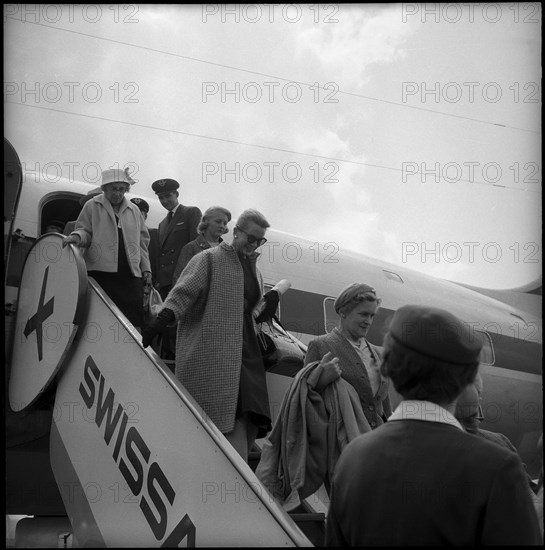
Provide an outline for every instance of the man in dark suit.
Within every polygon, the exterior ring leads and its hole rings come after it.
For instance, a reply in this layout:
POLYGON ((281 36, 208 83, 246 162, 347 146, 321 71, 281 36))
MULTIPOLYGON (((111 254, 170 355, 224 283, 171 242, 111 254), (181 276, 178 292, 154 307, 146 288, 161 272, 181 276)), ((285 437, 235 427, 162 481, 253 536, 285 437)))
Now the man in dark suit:
POLYGON ((152 185, 152 189, 157 195, 162 205, 168 212, 167 216, 161 221, 158 228, 159 246, 159 267, 156 287, 164 300, 175 282, 173 276, 180 252, 185 245, 197 237, 197 228, 202 216, 200 209, 194 206, 185 206, 179 203, 179 182, 169 178, 155 181, 152 185))
MULTIPOLYGON (((164 301, 176 281, 173 280, 174 271, 182 248, 197 237, 197 227, 202 218, 202 214, 199 208, 194 206, 184 206, 178 202, 180 184, 175 180, 167 178, 155 181, 151 186, 162 205, 168 212, 167 216, 160 222, 158 229, 158 244, 157 275, 154 274, 154 285, 159 291, 164 301)), ((163 348, 162 357, 173 361, 176 347, 176 327, 169 327, 163 335, 163 348)))
POLYGON ((478 369, 481 343, 469 326, 444 310, 414 306, 404 306, 395 313, 384 343, 382 370, 391 380, 403 400, 386 423, 352 441, 344 450, 336 467, 326 529, 326 544, 330 546, 419 546, 532 545, 541 543, 541 534, 521 461, 516 454, 491 442, 466 433, 454 416, 456 401, 466 386, 473 383, 478 369))

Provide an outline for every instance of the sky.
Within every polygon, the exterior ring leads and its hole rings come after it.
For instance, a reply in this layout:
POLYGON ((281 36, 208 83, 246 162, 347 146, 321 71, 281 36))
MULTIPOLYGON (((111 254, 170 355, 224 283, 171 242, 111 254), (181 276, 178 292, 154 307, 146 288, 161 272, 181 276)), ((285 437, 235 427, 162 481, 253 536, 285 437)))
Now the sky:
POLYGON ((413 4, 333 4, 73 5, 4 4, 4 134, 18 152, 23 168, 53 183, 59 176, 100 185, 100 170, 128 166, 136 183, 130 191, 144 198, 155 197, 150 185, 159 178, 173 178, 181 183, 180 202, 205 209, 215 204, 229 208, 235 219, 245 208, 258 208, 273 227, 323 244, 329 243, 435 276, 486 288, 515 288, 541 277, 541 5, 537 3, 483 4, 413 4))

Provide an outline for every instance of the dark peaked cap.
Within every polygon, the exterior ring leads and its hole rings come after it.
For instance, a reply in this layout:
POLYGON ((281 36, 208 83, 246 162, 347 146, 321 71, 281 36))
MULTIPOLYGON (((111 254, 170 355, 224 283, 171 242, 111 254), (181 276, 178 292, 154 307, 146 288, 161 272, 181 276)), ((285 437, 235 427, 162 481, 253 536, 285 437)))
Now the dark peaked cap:
POLYGON ((131 202, 135 204, 142 212, 149 213, 149 205, 144 199, 137 197, 131 199, 131 202))
POLYGON ((153 191, 157 194, 165 193, 177 190, 180 186, 176 180, 165 178, 166 179, 161 179, 154 182, 152 186, 153 191))
POLYGON ((482 346, 482 342, 477 332, 450 313, 442 309, 412 305, 402 306, 397 310, 391 322, 389 331, 394 340, 404 347, 428 357, 450 363, 463 365, 478 362, 482 346))

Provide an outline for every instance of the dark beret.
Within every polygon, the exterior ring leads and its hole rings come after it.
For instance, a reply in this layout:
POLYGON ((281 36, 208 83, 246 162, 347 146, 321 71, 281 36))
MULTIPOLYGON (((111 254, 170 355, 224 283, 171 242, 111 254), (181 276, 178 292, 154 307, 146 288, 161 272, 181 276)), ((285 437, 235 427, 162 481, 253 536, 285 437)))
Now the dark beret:
POLYGON ((471 364, 478 362, 482 344, 481 339, 476 331, 470 326, 461 322, 457 317, 442 309, 413 305, 407 305, 398 309, 392 319, 389 330, 390 334, 396 342, 410 350, 431 358, 455 364, 471 364))
POLYGON ((167 179, 162 179, 155 181, 152 185, 152 189, 157 195, 177 190, 180 187, 178 182, 172 179, 166 178, 167 179))
POLYGON ((131 202, 135 204, 142 212, 148 213, 149 211, 149 205, 145 200, 141 198, 136 197, 131 199, 131 202))

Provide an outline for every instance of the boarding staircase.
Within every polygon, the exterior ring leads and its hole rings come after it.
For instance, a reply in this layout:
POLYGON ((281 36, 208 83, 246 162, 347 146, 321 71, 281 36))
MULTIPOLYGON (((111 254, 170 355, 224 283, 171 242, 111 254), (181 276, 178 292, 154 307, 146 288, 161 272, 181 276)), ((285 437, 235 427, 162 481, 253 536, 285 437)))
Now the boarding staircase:
MULTIPOLYGON (((14 544, 21 547, 135 546, 310 546, 323 544, 325 509, 320 500, 306 499, 297 510, 287 514, 261 484, 254 473, 260 457, 259 441, 246 464, 152 349, 142 347, 140 335, 90 277, 84 281, 86 308, 84 319, 51 382, 35 401, 16 413, 9 411, 8 432, 20 434, 20 441, 12 440, 7 452, 7 514, 30 515, 16 525, 14 544), (26 497, 15 493, 22 486, 27 492, 26 497)), ((20 296, 16 318, 10 320, 11 337, 21 345, 37 346, 35 336, 21 337, 22 328, 33 307, 20 296)), ((74 261, 74 251, 68 246, 60 260, 33 266, 33 270, 51 269, 50 277, 62 278, 70 272, 62 263, 74 261)), ((50 234, 37 240, 34 246, 38 248, 61 242, 61 235, 50 234)), ((49 261, 39 250, 33 257, 49 261)), ((11 370, 20 368, 15 356, 11 370)), ((45 342, 43 353, 47 356, 49 342, 45 342)))

